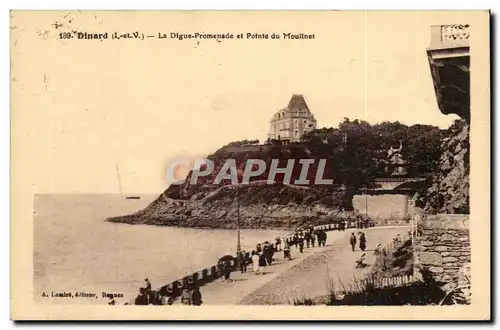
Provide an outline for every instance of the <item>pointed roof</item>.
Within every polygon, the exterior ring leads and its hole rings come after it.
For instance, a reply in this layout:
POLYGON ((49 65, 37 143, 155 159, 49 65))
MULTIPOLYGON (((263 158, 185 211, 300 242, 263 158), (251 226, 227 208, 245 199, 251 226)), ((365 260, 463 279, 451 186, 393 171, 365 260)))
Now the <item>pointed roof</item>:
POLYGON ((309 112, 309 109, 307 105, 303 96, 304 95, 298 94, 293 94, 290 100, 287 108, 290 109, 295 109, 293 108, 302 109, 307 109, 309 112))

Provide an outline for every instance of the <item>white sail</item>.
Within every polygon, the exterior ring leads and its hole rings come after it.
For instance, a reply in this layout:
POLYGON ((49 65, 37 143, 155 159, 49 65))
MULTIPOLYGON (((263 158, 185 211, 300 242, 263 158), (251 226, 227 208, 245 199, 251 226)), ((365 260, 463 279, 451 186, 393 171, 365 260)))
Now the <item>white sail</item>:
POLYGON ((122 199, 124 199, 122 186, 119 170, 118 164, 117 163, 116 168, 117 176, 119 185, 120 193, 122 199))

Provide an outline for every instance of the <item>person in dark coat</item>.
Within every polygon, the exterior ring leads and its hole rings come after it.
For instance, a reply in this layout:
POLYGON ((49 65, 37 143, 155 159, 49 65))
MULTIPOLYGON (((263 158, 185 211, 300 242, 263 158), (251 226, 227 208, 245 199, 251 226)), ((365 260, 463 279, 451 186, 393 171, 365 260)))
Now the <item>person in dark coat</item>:
POLYGON ((247 271, 247 267, 246 252, 243 250, 242 250, 239 255, 239 256, 238 260, 241 273, 245 273, 247 271))
POLYGON ((320 247, 325 245, 324 238, 326 234, 323 230, 318 230, 316 234, 318 243, 318 247, 319 245, 320 247))
POLYGON ((362 251, 365 251, 366 247, 366 238, 364 233, 361 233, 359 240, 359 246, 362 251))
POLYGON ((264 253, 260 253, 262 254, 259 254, 259 262, 260 274, 263 274, 264 272, 264 270, 267 264, 266 259, 264 253))
POLYGON ((267 265, 271 265, 272 261, 273 253, 272 245, 267 243, 268 244, 265 244, 263 249, 263 253, 265 257, 267 265))
POLYGON ((151 295, 151 299, 150 300, 152 305, 161 305, 161 293, 160 295, 159 291, 152 291, 150 297, 151 295))
POLYGON ((306 243, 306 247, 309 248, 311 243, 311 236, 308 230, 307 229, 304 235, 304 236, 306 243))
POLYGON ((192 293, 191 297, 192 303, 192 305, 199 306, 203 303, 202 299, 202 295, 198 287, 199 286, 195 286, 192 293))
POLYGON ((303 236, 299 236, 298 242, 299 248, 300 253, 303 253, 304 245, 304 238, 303 236))
POLYGON ((350 237, 349 242, 352 248, 352 251, 355 252, 355 248, 357 241, 357 240, 354 233, 352 233, 350 237))
POLYGON ((226 261, 223 265, 223 269, 224 279, 226 282, 230 282, 231 266, 229 261, 226 261))
POLYGON ((323 239, 322 234, 323 234, 323 230, 318 230, 316 233, 316 237, 318 244, 319 247, 321 247, 323 243, 323 239))
POLYGON ((144 288, 140 288, 139 293, 135 300, 135 305, 148 305, 149 303, 149 298, 147 294, 146 293, 144 288))

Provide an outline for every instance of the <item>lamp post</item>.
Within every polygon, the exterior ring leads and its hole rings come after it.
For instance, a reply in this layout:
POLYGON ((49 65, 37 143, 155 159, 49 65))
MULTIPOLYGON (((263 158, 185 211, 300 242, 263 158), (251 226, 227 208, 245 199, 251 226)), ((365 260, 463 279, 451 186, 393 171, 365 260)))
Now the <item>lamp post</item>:
POLYGON ((237 240, 236 251, 238 260, 240 258, 241 248, 240 226, 240 209, 239 196, 240 198, 239 189, 239 182, 236 186, 237 207, 237 240))
POLYGON ((367 218, 368 204, 368 195, 367 193, 368 189, 366 185, 364 185, 362 189, 364 193, 365 197, 365 215, 367 218))

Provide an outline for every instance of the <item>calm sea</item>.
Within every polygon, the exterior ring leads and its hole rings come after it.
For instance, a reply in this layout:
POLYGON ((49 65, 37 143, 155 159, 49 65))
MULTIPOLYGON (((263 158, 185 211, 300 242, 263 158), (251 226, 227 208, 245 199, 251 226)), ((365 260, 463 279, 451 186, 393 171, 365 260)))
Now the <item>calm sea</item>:
MULTIPOLYGON (((142 195, 140 200, 124 200, 118 195, 88 195, 61 194, 57 195, 36 195, 34 201, 34 278, 35 300, 50 303, 69 303, 68 299, 43 298, 41 294, 62 291, 96 293, 100 298, 103 292, 123 293, 125 297, 116 301, 120 303, 133 299, 146 276, 151 280, 153 287, 157 287, 216 263, 218 257, 228 253, 234 254, 236 243, 236 230, 193 229, 110 223, 103 221, 106 217, 131 213, 144 207, 156 198, 156 195, 142 195)), ((241 236, 243 248, 250 249, 257 243, 285 233, 283 231, 271 230, 242 230, 241 236)), ((97 303, 106 304, 108 299, 72 298, 70 303, 97 303)))

